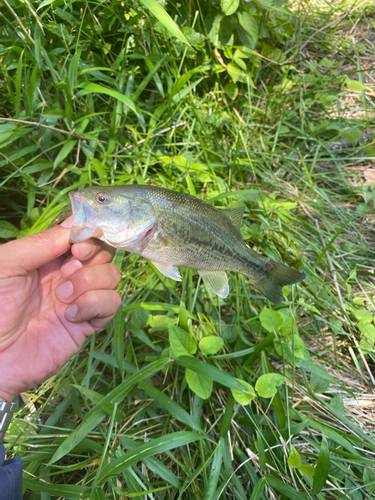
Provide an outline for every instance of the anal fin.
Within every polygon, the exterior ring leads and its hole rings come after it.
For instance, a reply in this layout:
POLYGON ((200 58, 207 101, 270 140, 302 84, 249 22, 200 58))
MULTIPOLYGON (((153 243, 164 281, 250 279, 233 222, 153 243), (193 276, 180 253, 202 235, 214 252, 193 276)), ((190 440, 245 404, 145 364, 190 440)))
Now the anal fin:
POLYGON ((215 294, 222 298, 226 298, 229 292, 229 286, 227 276, 225 271, 198 271, 199 273, 215 294))
POLYGON ((182 278, 179 271, 177 267, 170 264, 162 263, 151 261, 154 265, 161 273, 167 277, 176 281, 182 281, 182 278))

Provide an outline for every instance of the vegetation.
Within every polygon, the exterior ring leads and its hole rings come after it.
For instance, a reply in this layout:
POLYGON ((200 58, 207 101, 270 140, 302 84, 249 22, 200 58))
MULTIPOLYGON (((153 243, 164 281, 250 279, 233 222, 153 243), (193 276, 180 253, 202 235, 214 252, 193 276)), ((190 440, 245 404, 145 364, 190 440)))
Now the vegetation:
POLYGON ((241 232, 251 248, 306 271, 304 282, 289 289, 283 304, 273 308, 241 275, 230 274, 230 294, 225 301, 212 296, 192 270, 182 269, 183 283, 172 282, 140 257, 118 251, 114 260, 124 275, 119 288, 124 306, 104 332, 97 333, 60 373, 33 392, 24 394, 6 442, 8 455, 19 454, 24 462, 25 499, 251 499, 363 499, 375 495, 374 340, 374 250, 375 170, 373 166, 374 6, 369 2, 286 3, 282 0, 192 0, 188 2, 124 1, 3 0, 0 21, 0 95, 1 239, 18 237, 44 229, 68 202, 67 192, 92 184, 150 183, 191 193, 218 207, 247 206, 241 232))

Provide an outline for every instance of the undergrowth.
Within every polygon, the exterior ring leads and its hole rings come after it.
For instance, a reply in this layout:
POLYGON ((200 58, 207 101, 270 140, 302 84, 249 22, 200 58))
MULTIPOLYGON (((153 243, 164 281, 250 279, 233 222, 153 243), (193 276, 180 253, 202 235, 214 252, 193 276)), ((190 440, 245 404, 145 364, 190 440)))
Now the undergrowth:
POLYGON ((25 498, 107 499, 128 498, 176 499, 367 499, 375 494, 374 383, 374 225, 375 183, 373 132, 375 11, 371 3, 286 3, 281 0, 164 2, 28 0, 5 0, 0 15, 0 149, 1 185, 0 237, 4 240, 44 229, 68 201, 67 192, 92 184, 153 184, 190 193, 222 209, 246 205, 241 234, 253 249, 306 271, 307 279, 287 291, 283 305, 273 307, 240 275, 230 274, 230 295, 224 300, 214 297, 192 270, 182 268, 183 283, 172 282, 140 257, 118 251, 114 260, 124 275, 120 285, 122 308, 108 327, 91 338, 81 352, 58 374, 33 392, 23 394, 6 442, 8 456, 18 454, 23 458, 25 498))

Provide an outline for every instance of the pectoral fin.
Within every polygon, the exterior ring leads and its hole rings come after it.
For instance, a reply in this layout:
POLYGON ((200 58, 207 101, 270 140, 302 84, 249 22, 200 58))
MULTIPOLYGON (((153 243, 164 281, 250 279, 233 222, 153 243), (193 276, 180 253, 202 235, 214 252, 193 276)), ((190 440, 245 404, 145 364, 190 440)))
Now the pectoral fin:
POLYGON ((197 270, 215 294, 222 298, 226 298, 229 292, 229 286, 227 276, 225 271, 201 271, 197 270))
POLYGON ((161 273, 167 277, 176 281, 182 281, 182 278, 177 267, 170 264, 160 263, 152 261, 151 261, 154 265, 161 273))

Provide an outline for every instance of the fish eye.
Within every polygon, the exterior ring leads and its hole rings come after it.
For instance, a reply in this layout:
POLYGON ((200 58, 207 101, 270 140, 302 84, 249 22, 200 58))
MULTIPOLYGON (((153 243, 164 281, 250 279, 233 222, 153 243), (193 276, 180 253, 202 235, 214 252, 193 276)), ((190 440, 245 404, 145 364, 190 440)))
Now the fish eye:
POLYGON ((98 193, 95 198, 96 202, 100 204, 105 204, 109 202, 110 196, 106 193, 100 192, 102 193, 98 193))

